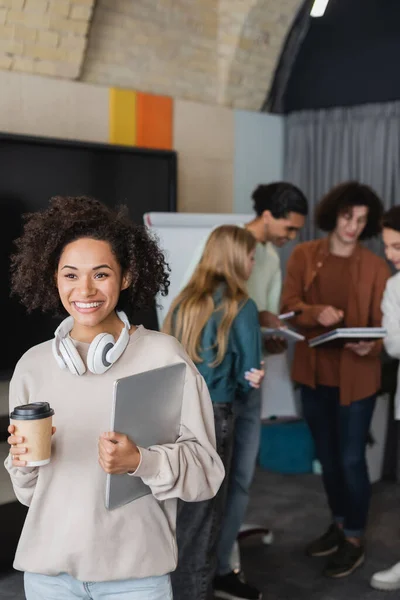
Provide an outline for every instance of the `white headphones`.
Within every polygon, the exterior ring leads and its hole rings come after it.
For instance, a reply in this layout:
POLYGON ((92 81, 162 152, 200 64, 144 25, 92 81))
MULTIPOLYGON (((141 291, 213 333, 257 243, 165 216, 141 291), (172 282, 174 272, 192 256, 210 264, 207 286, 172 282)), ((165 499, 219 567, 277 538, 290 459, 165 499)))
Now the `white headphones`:
MULTIPOLYGON (((90 371, 95 374, 103 374, 119 359, 125 350, 129 342, 129 338, 130 324, 126 314, 121 311, 116 311, 119 318, 125 326, 116 342, 110 333, 100 333, 93 340, 90 345, 87 358, 87 366, 90 371)), ((73 342, 68 336, 73 327, 74 323, 73 317, 69 316, 58 327, 55 332, 55 336, 52 345, 53 354, 60 368, 64 370, 68 368, 71 373, 75 375, 83 375, 86 371, 86 367, 73 342)))

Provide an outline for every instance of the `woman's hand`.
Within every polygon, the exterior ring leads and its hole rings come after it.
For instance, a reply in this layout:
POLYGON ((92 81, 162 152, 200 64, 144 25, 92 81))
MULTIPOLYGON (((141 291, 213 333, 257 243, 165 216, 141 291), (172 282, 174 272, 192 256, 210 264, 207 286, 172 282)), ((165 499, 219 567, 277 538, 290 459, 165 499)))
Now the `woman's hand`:
POLYGON ((140 452, 135 443, 124 434, 112 432, 102 433, 99 439, 98 447, 99 453, 99 464, 106 473, 113 474, 118 474, 133 473, 139 466, 141 458, 140 452))
POLYGON ((359 341, 361 342, 353 343, 349 343, 345 345, 345 348, 350 350, 352 351, 359 356, 365 356, 369 354, 373 348, 375 343, 376 342, 359 341))
MULTIPOLYGON (((246 372, 245 374, 245 378, 250 384, 250 386, 256 389, 259 389, 263 380, 265 375, 265 371, 263 368, 259 369, 252 368, 251 370, 246 372)), ((264 363, 263 361, 260 366, 263 367, 264 363)))
MULTIPOLYGON (((17 467, 26 467, 26 461, 23 460, 23 455, 27 453, 27 448, 23 446, 16 447, 16 444, 21 444, 26 441, 24 437, 14 435, 15 431, 15 426, 11 424, 8 428, 8 432, 10 435, 7 440, 8 444, 11 446, 10 450, 10 454, 12 458, 12 466, 17 467)), ((56 432, 56 428, 52 426, 52 436, 56 432)))
POLYGON ((344 315, 343 311, 331 306, 326 306, 320 313, 317 319, 319 324, 325 327, 330 327, 338 323, 343 320, 344 315))

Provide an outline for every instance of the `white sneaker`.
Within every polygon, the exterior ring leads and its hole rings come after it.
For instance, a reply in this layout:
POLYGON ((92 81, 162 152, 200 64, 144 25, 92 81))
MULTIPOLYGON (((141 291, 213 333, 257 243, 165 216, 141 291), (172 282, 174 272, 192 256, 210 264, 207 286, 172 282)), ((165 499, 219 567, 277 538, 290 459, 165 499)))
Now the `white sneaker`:
POLYGON ((379 590, 387 591, 398 590, 400 589, 400 562, 389 569, 384 571, 379 572, 373 575, 370 583, 373 588, 379 590))
POLYGON ((269 530, 263 535, 262 539, 262 542, 263 544, 268 546, 273 544, 274 540, 274 535, 272 531, 270 530, 269 530))

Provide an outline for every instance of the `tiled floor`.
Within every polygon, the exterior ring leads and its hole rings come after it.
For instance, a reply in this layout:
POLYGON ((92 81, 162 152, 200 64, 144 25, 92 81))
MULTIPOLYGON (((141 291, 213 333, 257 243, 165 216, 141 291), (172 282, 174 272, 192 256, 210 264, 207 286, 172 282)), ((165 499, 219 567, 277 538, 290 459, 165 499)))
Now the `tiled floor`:
POLYGON ((25 596, 23 592, 23 577, 22 573, 14 572, 12 573, 0 575, 0 600, 24 600, 25 596))
MULTIPOLYGON (((399 593, 385 594, 372 590, 369 586, 369 579, 374 572, 400 559, 400 485, 386 483, 374 485, 366 564, 349 578, 336 581, 326 579, 320 574, 325 559, 308 559, 303 552, 305 543, 322 532, 327 524, 328 516, 320 481, 317 476, 281 476, 259 471, 256 477, 249 512, 249 522, 271 525, 275 534, 275 543, 270 547, 263 547, 259 539, 248 540, 242 549, 243 565, 248 578, 262 589, 266 600, 382 600, 399 598, 399 593)), ((0 600, 23 600, 22 577, 20 573, 11 573, 0 578, 0 600)))
POLYGON ((369 580, 373 573, 400 560, 400 484, 382 483, 374 485, 367 541, 367 557, 364 565, 350 577, 342 580, 331 580, 322 576, 321 572, 326 559, 311 559, 304 555, 304 545, 323 532, 328 524, 329 516, 319 476, 281 476, 258 472, 254 486, 249 514, 252 522, 269 523, 275 534, 275 543, 270 548, 261 546, 255 539, 243 550, 243 560, 245 571, 249 578, 262 589, 266 600, 376 600, 399 599, 400 593, 384 594, 369 587, 369 580))

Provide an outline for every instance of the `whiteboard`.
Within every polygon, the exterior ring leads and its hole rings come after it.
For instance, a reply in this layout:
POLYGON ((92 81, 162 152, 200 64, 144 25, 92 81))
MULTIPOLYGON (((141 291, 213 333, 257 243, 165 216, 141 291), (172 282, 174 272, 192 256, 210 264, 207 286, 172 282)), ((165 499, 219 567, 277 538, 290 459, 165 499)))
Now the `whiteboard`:
POLYGON ((165 254, 167 262, 171 268, 169 293, 167 297, 157 297, 157 312, 158 321, 160 329, 172 302, 179 292, 182 281, 198 247, 208 236, 214 227, 225 224, 243 224, 253 219, 255 215, 231 214, 211 214, 151 212, 144 215, 144 223, 159 239, 161 248, 165 254))
MULTIPOLYGON (((169 293, 167 297, 157 297, 157 315, 160 329, 172 302, 179 292, 182 281, 192 261, 198 247, 208 236, 214 227, 225 224, 244 224, 255 218, 253 214, 229 214, 175 213, 152 212, 144 214, 144 223, 158 238, 162 249, 171 268, 169 293)), ((288 354, 278 354, 265 357, 266 376, 262 388, 262 419, 271 416, 298 416, 298 410, 288 365, 288 354)))

